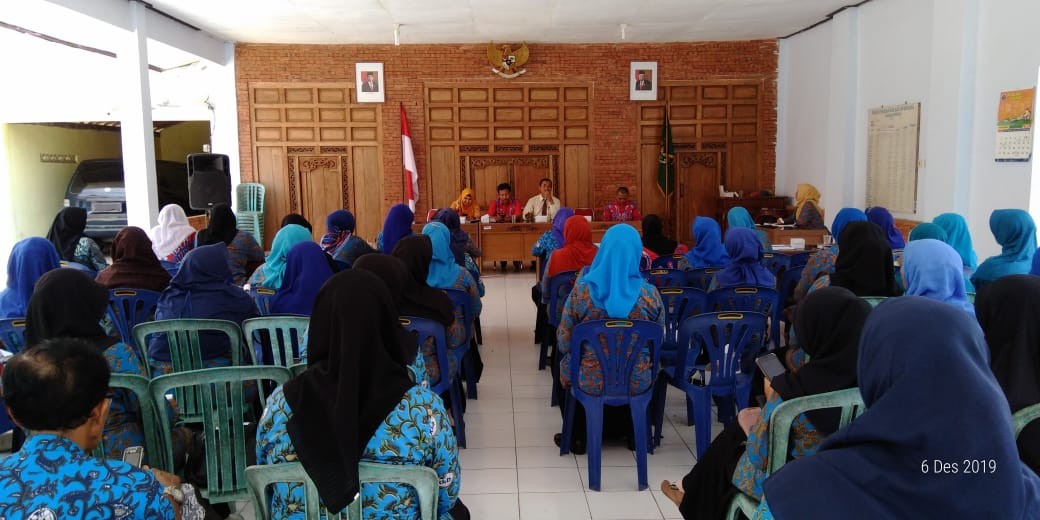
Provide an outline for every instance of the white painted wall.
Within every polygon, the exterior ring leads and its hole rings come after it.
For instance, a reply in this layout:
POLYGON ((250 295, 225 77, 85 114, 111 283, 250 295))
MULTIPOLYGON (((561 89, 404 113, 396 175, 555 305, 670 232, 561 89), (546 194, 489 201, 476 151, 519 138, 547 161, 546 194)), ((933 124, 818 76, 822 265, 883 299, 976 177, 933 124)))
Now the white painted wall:
POLYGON ((1033 21, 1040 18, 1040 3, 1033 0, 876 0, 838 14, 832 21, 780 43, 778 166, 777 190, 793 194, 797 182, 813 182, 823 193, 823 205, 828 211, 828 220, 843 206, 864 207, 866 196, 867 111, 872 107, 910 102, 922 103, 917 213, 895 215, 916 220, 930 220, 940 213, 954 210, 967 216, 979 257, 995 254, 999 249, 988 229, 988 216, 993 209, 1008 207, 1029 208, 1031 188, 1039 193, 1031 202, 1040 209, 1040 184, 1032 186, 1032 163, 997 163, 993 161, 998 92, 1034 86, 1040 66, 1040 47, 1030 44, 1033 21))

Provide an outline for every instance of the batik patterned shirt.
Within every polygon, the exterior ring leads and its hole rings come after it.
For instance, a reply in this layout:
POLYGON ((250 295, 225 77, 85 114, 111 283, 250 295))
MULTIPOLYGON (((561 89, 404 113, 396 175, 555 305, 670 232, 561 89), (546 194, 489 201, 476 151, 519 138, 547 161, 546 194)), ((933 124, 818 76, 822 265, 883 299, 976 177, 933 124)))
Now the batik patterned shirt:
POLYGON ((98 244, 92 239, 88 237, 82 237, 78 242, 74 254, 74 261, 80 264, 99 272, 109 266, 107 261, 98 244))
POLYGON ((265 259, 263 250, 251 234, 240 230, 236 235, 232 242, 228 245, 229 265, 233 278, 234 284, 241 286, 245 284, 248 278, 248 273, 246 271, 247 265, 262 263, 265 259))
POLYGON ((606 204, 603 214, 604 220, 619 222, 634 221, 641 220, 642 217, 634 201, 628 200, 623 204, 619 204, 616 200, 612 200, 606 204))
POLYGON ((795 301, 801 301, 808 293, 814 282, 821 277, 833 273, 839 249, 837 243, 828 248, 818 251, 811 255, 804 268, 800 279, 794 291, 793 297, 795 301))
MULTIPOLYGON (((564 305, 560 324, 557 328, 557 348, 561 355, 561 382, 565 388, 570 386, 571 330, 577 325, 586 321, 610 319, 605 309, 596 306, 592 299, 588 284, 579 279, 564 305)), ((663 328, 665 324, 664 306, 658 291, 653 285, 644 282, 641 288, 635 304, 626 319, 633 320, 644 320, 656 322, 663 328)), ((587 349, 581 353, 581 368, 579 386, 584 392, 596 395, 602 393, 604 383, 603 373, 596 355, 587 349)), ((638 394, 648 389, 653 380, 651 352, 645 346, 636 363, 630 385, 630 394, 638 394)))
MULTIPOLYGON (((439 479, 438 519, 451 520, 450 509, 454 506, 460 487, 461 477, 456 440, 442 401, 428 389, 414 386, 406 392, 397 406, 383 421, 361 453, 361 461, 396 464, 426 466, 436 470, 439 479)), ((257 432, 257 464, 275 464, 299 461, 286 427, 293 413, 286 401, 281 386, 270 395, 257 432)), ((389 520, 419 517, 418 497, 410 487, 391 483, 374 483, 361 485, 362 516, 370 520, 389 520)), ((302 483, 279 483, 272 486, 271 509, 271 520, 303 520, 305 516, 305 493, 302 483)))
POLYGON ((173 505, 163 496, 163 487, 149 471, 139 469, 120 461, 97 459, 67 438, 51 434, 34 434, 27 439, 20 451, 0 461, 0 518, 52 520, 73 518, 94 519, 174 519, 173 505))
MULTIPOLYGON (((732 479, 733 484, 744 493, 760 501, 763 494, 762 485, 766 477, 769 458, 769 424, 771 415, 784 400, 778 395, 774 395, 766 404, 757 421, 753 426, 747 438, 746 449, 737 466, 732 479)), ((809 421, 803 413, 797 417, 791 426, 789 457, 797 458, 812 455, 817 451, 824 437, 809 421)))
POLYGON ((543 233, 533 247, 531 252, 532 256, 547 258, 547 256, 557 249, 559 249, 564 244, 559 244, 551 230, 543 233))

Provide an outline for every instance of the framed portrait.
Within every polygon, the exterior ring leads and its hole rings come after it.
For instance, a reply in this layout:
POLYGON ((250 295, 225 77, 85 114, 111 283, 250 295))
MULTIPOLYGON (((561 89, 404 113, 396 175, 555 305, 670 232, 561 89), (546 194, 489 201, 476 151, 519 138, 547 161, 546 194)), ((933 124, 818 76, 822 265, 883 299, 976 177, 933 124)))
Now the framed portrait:
POLYGON ((651 61, 636 61, 630 63, 630 100, 653 101, 657 100, 658 72, 657 62, 651 61))
POLYGON ((365 102, 384 102, 385 98, 385 79, 383 71, 383 63, 356 63, 355 68, 356 94, 358 103, 365 102))

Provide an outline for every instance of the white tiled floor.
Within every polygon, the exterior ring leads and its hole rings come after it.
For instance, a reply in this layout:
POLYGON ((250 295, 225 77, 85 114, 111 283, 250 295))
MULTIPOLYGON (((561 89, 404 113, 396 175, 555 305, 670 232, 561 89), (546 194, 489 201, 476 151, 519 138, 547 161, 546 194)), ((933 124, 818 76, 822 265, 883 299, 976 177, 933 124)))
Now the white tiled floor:
MULTIPOLYGON (((676 507, 657 490, 662 479, 680 480, 694 464, 694 428, 686 426, 684 401, 681 394, 673 389, 669 390, 666 411, 665 436, 661 445, 648 459, 649 490, 638 492, 634 454, 621 445, 606 445, 602 456, 602 492, 589 491, 587 456, 560 456, 552 436, 561 430, 560 411, 549 406, 551 378, 549 370, 537 371, 538 346, 533 343, 534 309, 529 293, 535 277, 529 272, 501 274, 488 270, 484 275, 486 290, 481 318, 484 342, 480 349, 486 367, 479 388, 479 399, 469 401, 466 415, 468 448, 459 451, 463 470, 461 496, 475 519, 566 520, 593 519, 681 519, 676 507)), ((722 428, 716 422, 713 426, 713 436, 722 428)))

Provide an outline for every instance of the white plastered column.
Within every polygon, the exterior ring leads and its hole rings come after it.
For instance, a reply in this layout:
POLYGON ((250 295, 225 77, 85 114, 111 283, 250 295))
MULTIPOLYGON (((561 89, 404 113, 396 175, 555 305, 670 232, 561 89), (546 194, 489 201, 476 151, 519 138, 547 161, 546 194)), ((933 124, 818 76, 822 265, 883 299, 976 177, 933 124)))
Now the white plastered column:
POLYGON ((133 0, 128 3, 130 27, 117 52, 120 73, 118 85, 123 89, 122 104, 120 108, 122 152, 125 182, 128 225, 149 229, 156 221, 158 210, 153 123, 151 109, 147 39, 146 6, 139 1, 133 0))

